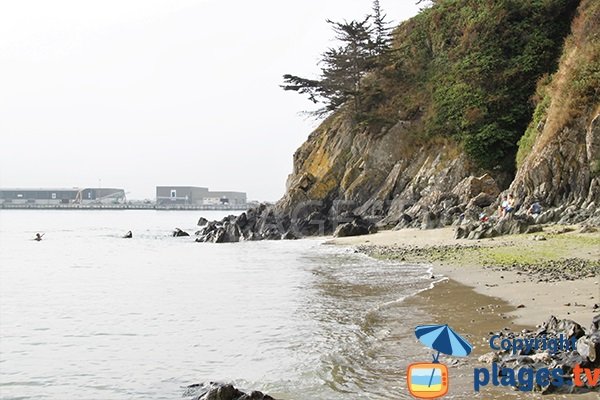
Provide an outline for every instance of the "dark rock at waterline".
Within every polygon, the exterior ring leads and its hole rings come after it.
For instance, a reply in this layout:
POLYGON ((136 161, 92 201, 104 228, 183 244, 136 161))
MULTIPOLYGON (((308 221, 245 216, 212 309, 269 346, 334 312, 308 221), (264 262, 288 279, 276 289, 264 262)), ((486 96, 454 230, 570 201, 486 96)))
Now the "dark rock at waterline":
POLYGON ((287 220, 284 218, 277 218, 273 211, 264 205, 260 205, 245 212, 237 216, 230 215, 219 221, 211 221, 206 223, 201 229, 196 232, 196 241, 201 242, 224 243, 238 242, 241 240, 261 240, 266 239, 279 240, 286 231, 287 220))
POLYGON ((173 237, 183 237, 190 236, 189 233, 188 233, 184 231, 179 228, 175 228, 175 229, 172 234, 173 237))
POLYGON ((196 384, 188 386, 184 392, 183 397, 192 397, 193 400, 277 400, 272 397, 259 391, 253 391, 249 393, 244 393, 230 384, 211 382, 210 383, 196 384))
POLYGON ((336 237, 345 237, 354 236, 365 235, 376 232, 377 227, 376 229, 375 225, 366 220, 359 216, 353 215, 346 215, 345 218, 353 219, 349 222, 343 223, 337 226, 335 230, 333 235, 336 237))
POLYGON ((200 217, 197 223, 198 226, 203 226, 207 225, 209 221, 205 218, 204 217, 200 217))
POLYGON ((307 216, 303 217, 298 217, 292 221, 293 225, 295 226, 297 231, 303 235, 310 236, 316 235, 323 234, 330 229, 331 222, 326 215, 318 211, 311 211, 307 216))
POLYGON ((309 207, 291 217, 279 214, 274 208, 261 205, 250 209, 236 217, 232 215, 224 218, 220 221, 200 222, 204 223, 196 233, 196 242, 202 242, 223 243, 254 240, 292 240, 307 236, 331 234, 336 227, 336 236, 354 236, 375 233, 377 229, 374 222, 340 208, 339 213, 328 215, 309 207))
POLYGON ((368 227, 363 225, 357 224, 355 221, 350 223, 345 223, 338 226, 335 231, 334 234, 335 237, 345 237, 354 236, 365 235, 369 233, 368 227))

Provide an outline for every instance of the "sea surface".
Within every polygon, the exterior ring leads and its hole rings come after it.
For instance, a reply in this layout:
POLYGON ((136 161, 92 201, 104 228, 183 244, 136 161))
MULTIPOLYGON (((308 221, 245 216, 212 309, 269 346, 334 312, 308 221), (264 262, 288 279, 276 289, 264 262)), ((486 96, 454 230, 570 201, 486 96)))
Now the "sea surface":
POLYGON ((192 237, 170 237, 175 226, 194 234, 197 218, 220 219, 226 213, 205 211, 163 211, 1 210, 0 215, 0 399, 181 399, 188 385, 209 381, 231 382, 242 389, 263 391, 281 399, 390 399, 407 398, 405 370, 411 359, 430 357, 415 341, 413 327, 428 320, 426 314, 402 301, 432 284, 427 267, 373 260, 348 248, 324 245, 322 239, 215 244, 195 243, 192 237), (41 243, 32 240, 37 231, 45 234, 41 243), (133 239, 120 238, 129 230, 133 231, 133 239))

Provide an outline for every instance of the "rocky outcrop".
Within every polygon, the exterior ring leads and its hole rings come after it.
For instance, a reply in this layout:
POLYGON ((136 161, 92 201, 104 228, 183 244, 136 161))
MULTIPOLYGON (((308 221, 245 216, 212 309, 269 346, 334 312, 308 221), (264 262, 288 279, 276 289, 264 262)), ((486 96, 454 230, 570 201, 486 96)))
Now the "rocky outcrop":
MULTIPOLYGON (((349 107, 342 107, 323 122, 294 154, 292 174, 287 179, 285 196, 273 206, 259 206, 238 217, 210 223, 203 221, 197 240, 203 242, 233 242, 241 240, 289 239, 312 235, 337 234, 363 234, 374 231, 371 225, 385 229, 417 228, 429 229, 458 224, 457 237, 478 238, 526 232, 532 224, 585 222, 589 225, 600 225, 600 101, 598 76, 592 72, 600 57, 600 5, 592 0, 572 1, 527 10, 535 14, 546 11, 556 26, 572 19, 574 7, 579 7, 561 59, 557 61, 566 31, 554 37, 554 47, 536 57, 525 57, 540 71, 524 86, 533 88, 542 72, 553 73, 543 97, 548 100, 532 122, 535 129, 531 148, 527 147, 515 176, 510 150, 518 143, 507 145, 515 130, 502 130, 489 123, 490 130, 470 132, 467 140, 459 134, 446 135, 444 125, 476 124, 480 118, 485 118, 489 105, 456 110, 443 118, 461 121, 441 121, 435 134, 430 130, 438 107, 458 107, 453 96, 443 98, 450 104, 436 102, 431 99, 441 93, 431 92, 432 82, 419 86, 409 79, 409 67, 421 71, 431 65, 437 54, 452 46, 456 57, 465 57, 466 66, 481 53, 469 54, 472 41, 460 42, 467 37, 476 40, 474 33, 485 26, 462 32, 462 25, 451 32, 465 33, 454 39, 460 46, 443 34, 443 43, 429 44, 427 54, 413 63, 406 54, 378 76, 369 78, 386 84, 380 89, 390 96, 381 95, 373 107, 386 123, 366 120, 358 122, 349 107), (501 192, 514 194, 517 201, 514 218, 498 220, 497 210, 501 192), (494 143, 506 149, 502 162, 495 164, 482 163, 482 158, 496 150, 494 143), (543 211, 532 220, 526 210, 533 201, 541 203, 543 211), (556 53, 555 59, 540 59, 556 53), (558 71, 552 71, 554 63, 559 65, 558 71), (476 143, 484 149, 470 146, 476 143)), ((424 27, 420 23, 429 22, 427 35, 441 37, 427 15, 445 16, 433 12, 400 27, 396 39, 401 48, 403 40, 411 41, 410 30, 424 27)), ((513 110, 502 118, 512 120, 517 117, 527 123, 527 113, 513 110)), ((481 92, 505 87, 505 82, 494 81, 495 89, 482 85, 474 87, 481 92)), ((442 11, 453 10, 454 2, 436 2, 442 11)), ((474 7, 475 16, 481 5, 477 2, 465 2, 464 7, 474 7)), ((518 41, 513 32, 505 32, 509 41, 518 41)), ((451 86, 462 95, 466 87, 451 86)), ((509 5, 499 16, 514 11, 509 5)), ((513 76, 516 72, 509 68, 505 76, 513 76)), ((554 30, 543 33, 551 36, 558 33, 554 30)), ((517 109, 529 110, 526 103, 517 109)), ((430 78, 415 73, 421 80, 430 78)))
POLYGON ((333 221, 341 213, 349 211, 384 228, 418 227, 428 229, 449 225, 467 210, 477 214, 496 200, 500 190, 494 178, 473 166, 455 143, 447 142, 422 144, 414 140, 415 126, 400 122, 380 137, 374 137, 367 131, 356 130, 342 116, 334 116, 325 122, 294 155, 294 172, 288 179, 286 195, 275 205, 277 214, 289 216, 291 222, 301 222, 312 213, 333 221))
MULTIPOLYGON (((480 215, 490 216, 496 213, 500 191, 507 189, 512 180, 509 170, 482 170, 472 163, 461 144, 449 138, 423 138, 426 128, 423 113, 412 113, 408 119, 400 108, 398 121, 391 128, 375 131, 371 125, 358 125, 344 112, 335 113, 322 124, 295 153, 293 173, 288 177, 286 194, 275 206, 276 214, 288 217, 292 223, 303 220, 311 212, 333 220, 339 212, 350 211, 377 224, 381 228, 412 228, 430 229, 449 225, 464 220, 477 221, 480 215)), ((600 224, 599 204, 600 183, 592 171, 600 146, 600 118, 594 116, 598 114, 598 97, 583 100, 586 111, 575 117, 567 115, 567 123, 559 129, 552 119, 565 118, 564 109, 550 105, 546 122, 539 126, 543 131, 509 189, 519 200, 517 214, 523 214, 534 200, 542 203, 545 211, 557 209, 552 215, 547 213, 544 217, 547 221, 577 222, 597 218, 600 224)), ((555 103, 562 104, 560 82, 569 80, 569 63, 578 58, 577 54, 565 56, 556 75, 555 103)), ((598 25, 574 22, 585 33, 574 30, 571 41, 596 40, 598 25)), ((489 235, 524 231, 524 225, 518 220, 500 224, 489 231, 489 235)), ((591 1, 583 1, 578 18, 594 18, 589 14, 591 1)))
POLYGON ((259 391, 253 391, 249 393, 244 393, 230 384, 213 382, 198 384, 191 385, 187 387, 182 397, 190 398, 194 400, 275 400, 274 398, 259 391))
POLYGON ((525 207, 535 201, 540 201, 546 207, 556 207, 557 211, 545 218, 546 222, 555 221, 566 223, 577 222, 587 220, 596 225, 600 224, 600 125, 600 100, 598 75, 590 75, 584 66, 592 62, 597 64, 600 57, 599 31, 600 27, 600 7, 597 2, 586 0, 581 3, 577 17, 573 23, 573 31, 566 43, 559 67, 545 93, 550 100, 541 122, 536 127, 536 138, 530 153, 519 169, 509 190, 519 198, 525 207))
POLYGON ((359 216, 349 212, 344 212, 332 218, 317 211, 302 214, 301 218, 298 214, 293 220, 285 215, 277 214, 273 207, 262 204, 258 207, 250 209, 238 216, 231 215, 224 218, 220 221, 215 221, 204 223, 201 229, 196 232, 196 242, 224 243, 237 242, 244 240, 250 241, 259 240, 277 240, 282 239, 289 240, 301 238, 305 236, 332 234, 336 236, 353 236, 375 232, 377 228, 373 223, 359 216))
POLYGON ((196 241, 201 242, 224 243, 237 242, 241 240, 261 240, 265 239, 278 240, 286 232, 289 224, 285 219, 281 219, 276 216, 272 207, 262 204, 259 207, 252 208, 238 216, 231 215, 226 217, 219 221, 206 222, 203 218, 199 221, 203 224, 200 230, 196 232, 196 241))

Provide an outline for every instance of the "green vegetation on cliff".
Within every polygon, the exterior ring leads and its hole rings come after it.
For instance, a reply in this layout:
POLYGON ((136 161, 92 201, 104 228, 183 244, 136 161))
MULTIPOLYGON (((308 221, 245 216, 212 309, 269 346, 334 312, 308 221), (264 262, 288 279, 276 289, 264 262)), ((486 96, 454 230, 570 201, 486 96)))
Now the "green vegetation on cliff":
POLYGON ((560 70, 554 74, 545 77, 539 81, 535 99, 536 107, 532 120, 520 141, 517 156, 517 167, 521 166, 526 158, 530 153, 536 140, 543 130, 547 131, 545 141, 558 134, 561 129, 578 118, 592 116, 597 114, 596 108, 600 105, 600 2, 592 0, 582 0, 578 14, 572 23, 572 34, 566 40, 562 56, 560 60, 560 70), (547 121, 549 112, 552 117, 547 121))
POLYGON ((535 92, 537 80, 544 74, 555 72, 565 36, 569 33, 571 21, 579 0, 447 0, 438 2, 401 26, 396 33, 396 56, 394 64, 383 70, 379 76, 373 77, 374 85, 386 90, 396 108, 372 102, 372 111, 384 118, 393 119, 391 111, 400 109, 406 119, 421 117, 424 130, 428 136, 449 136, 459 139, 468 155, 482 167, 490 169, 499 167, 505 171, 513 172, 517 143, 531 120, 533 109, 530 99, 535 92))
POLYGON ((386 58, 386 62, 361 78, 360 91, 354 92, 348 102, 360 103, 360 107, 337 108, 338 112, 354 111, 354 119, 369 131, 376 134, 400 120, 411 121, 416 136, 425 140, 436 137, 452 138, 461 144, 465 151, 479 167, 513 174, 518 143, 531 120, 535 105, 531 100, 539 78, 556 70, 564 41, 569 31, 579 0, 439 0, 396 29, 391 53, 386 58))

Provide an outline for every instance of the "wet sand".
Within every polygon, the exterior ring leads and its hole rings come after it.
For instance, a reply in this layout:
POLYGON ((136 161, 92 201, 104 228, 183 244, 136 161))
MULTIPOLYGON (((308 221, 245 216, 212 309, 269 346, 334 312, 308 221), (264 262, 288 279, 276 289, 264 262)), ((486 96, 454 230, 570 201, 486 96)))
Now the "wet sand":
MULTIPOLYGON (((516 271, 501 270, 481 267, 483 263, 471 254, 462 255, 459 250, 458 255, 447 260, 427 260, 427 256, 414 259, 409 256, 401 258, 407 263, 426 262, 432 264, 435 278, 447 277, 432 288, 404 301, 424 310, 431 316, 431 321, 423 321, 424 324, 447 324, 455 328, 469 340, 474 347, 472 355, 463 359, 443 356, 439 359, 450 368, 450 391, 446 398, 519 399, 540 398, 540 393, 519 392, 507 387, 485 386, 478 394, 473 391, 473 368, 491 367, 478 361, 478 357, 491 351, 489 344, 490 333, 505 330, 519 332, 523 329, 531 329, 547 320, 550 315, 572 319, 587 328, 594 314, 600 312, 592 306, 600 301, 599 275, 571 281, 541 282, 525 278, 516 271)), ((398 231, 384 231, 373 235, 330 239, 327 244, 354 246, 371 246, 398 249, 425 249, 437 246, 455 246, 497 248, 509 252, 530 252, 541 247, 554 250, 550 257, 571 257, 575 255, 592 260, 600 260, 600 248, 595 248, 599 235, 585 236, 583 243, 577 238, 552 242, 551 238, 546 242, 533 242, 529 236, 523 235, 476 241, 454 239, 452 227, 425 231, 410 229, 398 231)), ((597 399, 597 392, 573 395, 544 395, 545 399, 597 399)), ((415 346, 423 347, 423 358, 412 362, 429 362, 432 354, 415 339, 415 346)))
MULTIPOLYGON (((478 254, 459 254, 454 258, 447 260, 429 260, 425 257, 411 259, 408 255, 406 262, 427 262, 433 264, 435 275, 444 275, 472 288, 479 293, 505 300, 515 308, 509 315, 514 316, 519 324, 526 325, 531 327, 541 323, 551 315, 561 318, 569 318, 585 326, 589 325, 593 316, 600 311, 593 308, 594 304, 600 303, 600 276, 596 275, 572 281, 544 282, 526 279, 516 271, 483 268, 478 254)), ((497 249, 502 252, 527 253, 535 250, 550 258, 578 257, 593 260, 600 260, 599 234, 589 234, 576 236, 574 233, 557 239, 550 238, 546 241, 538 242, 531 240, 532 235, 505 236, 493 239, 478 240, 454 239, 452 227, 432 230, 409 229, 397 231, 385 231, 372 235, 333 239, 326 243, 355 246, 361 245, 378 246, 389 246, 400 249, 407 248, 418 248, 427 249, 436 246, 464 246, 497 249)))
MULTIPOLYGON (((463 399, 472 398, 505 400, 514 399, 532 399, 541 397, 540 393, 519 392, 507 387, 489 385, 481 389, 479 393, 474 392, 473 379, 474 368, 491 367, 478 361, 478 357, 491 351, 489 344, 490 332, 496 332, 508 329, 514 332, 519 332, 529 326, 518 324, 514 315, 515 307, 501 298, 488 296, 478 293, 470 287, 451 279, 437 283, 433 289, 421 293, 405 301, 425 311, 431 316, 431 320, 423 323, 446 324, 454 328, 474 346, 473 352, 466 358, 440 356, 440 361, 448 366, 450 378, 450 387, 449 394, 444 398, 463 399)), ((583 400, 599 398, 597 392, 573 395, 543 395, 545 399, 552 400, 573 398, 583 400)), ((412 360, 413 362, 430 361, 432 353, 415 339, 415 346, 423 347, 423 360, 412 360)))

